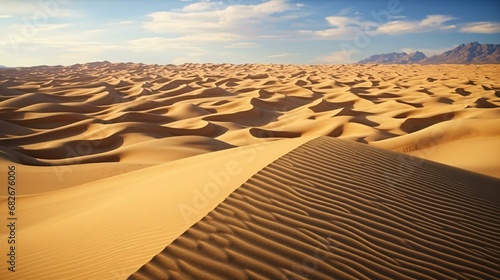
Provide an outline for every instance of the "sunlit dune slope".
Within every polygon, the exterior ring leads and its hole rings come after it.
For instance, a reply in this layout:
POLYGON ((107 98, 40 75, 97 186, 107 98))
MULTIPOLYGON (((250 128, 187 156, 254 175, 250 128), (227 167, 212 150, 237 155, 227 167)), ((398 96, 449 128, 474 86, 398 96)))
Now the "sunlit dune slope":
POLYGON ((200 221, 190 228, 128 279, 496 279, 500 274, 500 227, 500 180, 369 146, 327 137, 321 137, 304 144, 258 172, 200 221))

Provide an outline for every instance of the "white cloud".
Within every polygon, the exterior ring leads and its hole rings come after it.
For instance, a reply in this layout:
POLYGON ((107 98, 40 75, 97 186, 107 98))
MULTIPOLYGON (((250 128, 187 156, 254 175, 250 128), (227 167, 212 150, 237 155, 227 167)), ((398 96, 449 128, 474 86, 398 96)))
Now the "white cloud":
POLYGON ((178 37, 171 38, 159 37, 151 37, 135 39, 128 41, 129 45, 133 47, 136 50, 155 50, 169 48, 188 48, 193 47, 200 48, 207 43, 216 43, 227 42, 236 40, 240 38, 228 33, 213 33, 201 35, 202 34, 194 35, 189 35, 178 37))
POLYGON ((398 34, 417 33, 434 31, 439 30, 445 30, 454 29, 457 27, 454 25, 446 25, 445 23, 456 18, 450 16, 444 15, 430 15, 425 18, 419 21, 411 20, 403 20, 391 21, 378 27, 376 33, 383 34, 398 34))
POLYGON ((192 4, 186 5, 188 6, 183 7, 182 11, 185 12, 197 12, 211 10, 217 8, 217 7, 222 5, 222 2, 212 2, 208 0, 204 0, 206 1, 197 2, 192 4))
POLYGON ((165 38, 159 37, 153 37, 149 38, 143 38, 131 40, 128 42, 132 48, 133 49, 139 51, 147 51, 147 50, 151 51, 162 50, 167 48, 169 44, 169 40, 165 38))
POLYGON ((104 34, 106 31, 106 29, 88 29, 90 30, 86 30, 81 33, 83 33, 91 35, 96 34, 104 34))
POLYGON ((327 22, 332 26, 337 27, 344 27, 350 25, 348 24, 355 25, 356 25, 360 22, 356 19, 344 16, 331 16, 326 18, 327 22))
POLYGON ((221 27, 216 14, 211 12, 186 13, 168 12, 155 12, 148 15, 151 20, 143 23, 143 28, 147 31, 166 34, 169 33, 200 33, 205 30, 210 29, 216 29, 221 27))
POLYGON ((216 34, 192 35, 188 35, 180 37, 172 38, 157 37, 141 38, 128 41, 128 45, 124 47, 139 52, 156 51, 174 49, 183 52, 189 52, 190 54, 197 53, 205 53, 206 43, 215 43, 228 42, 236 39, 233 34, 221 33, 214 33, 216 34))
POLYGON ((346 50, 344 51, 336 51, 331 53, 327 55, 315 57, 312 62, 314 63, 327 64, 346 64, 355 62, 351 59, 351 55, 355 53, 353 50, 346 50))
POLYGON ((0 26, 0 33, 5 35, 0 39, 1 45, 8 45, 17 47, 18 45, 29 41, 32 45, 33 44, 39 41, 36 40, 42 40, 50 38, 60 37, 61 34, 66 34, 67 32, 66 28, 72 25, 70 24, 44 24, 36 26, 34 25, 12 24, 0 26))
POLYGON ((444 15, 430 15, 425 18, 426 19, 421 20, 419 24, 422 26, 428 26, 441 27, 443 23, 455 19, 455 18, 450 16, 444 15))
POLYGON ((354 7, 350 7, 348 8, 343 9, 337 14, 340 16, 348 15, 349 14, 353 12, 354 11, 354 7))
POLYGON ((393 34, 398 34, 414 32, 415 30, 419 28, 419 24, 415 22, 401 21, 392 21, 383 25, 378 28, 378 33, 393 34))
POLYGON ((169 34, 198 34, 208 32, 230 32, 245 35, 253 32, 255 33, 258 26, 266 22, 271 22, 280 19, 274 15, 296 9, 298 8, 288 2, 288 0, 269 0, 269 1, 254 5, 234 5, 224 6, 221 2, 204 1, 191 4, 186 6, 180 11, 169 11, 155 12, 148 15, 150 20, 143 23, 144 29, 151 32, 169 34))
POLYGON ((340 40, 350 40, 354 39, 356 35, 363 34, 373 36, 380 34, 389 34, 393 35, 402 34, 426 32, 441 30, 453 30, 458 26, 446 24, 446 23, 456 18, 445 15, 430 15, 421 20, 409 20, 402 16, 395 16, 391 17, 393 20, 381 25, 374 21, 365 20, 358 16, 350 16, 351 9, 341 10, 341 14, 324 18, 332 28, 320 30, 303 30, 299 33, 311 35, 317 38, 340 40))
POLYGON ((0 19, 7 18, 12 18, 12 15, 0 15, 0 19))
POLYGON ((37 27, 39 31, 49 31, 63 29, 68 27, 72 25, 70 24, 45 24, 38 27, 37 27))
POLYGON ((399 20, 406 19, 407 17, 403 15, 391 15, 390 19, 393 20, 399 20))
POLYGON ((313 37, 326 39, 345 40, 350 40, 354 38, 354 37, 361 32, 371 32, 378 25, 374 22, 369 21, 365 21, 358 17, 340 16, 332 16, 325 18, 326 20, 332 28, 321 30, 302 30, 298 32, 308 35, 312 35, 313 37))
POLYGON ((281 53, 279 54, 269 55, 268 58, 281 58, 286 57, 297 56, 301 54, 299 53, 281 53))
POLYGON ((255 48, 259 46, 258 44, 249 42, 240 42, 236 43, 232 43, 229 45, 224 47, 227 48, 255 48))
POLYGON ((476 23, 471 23, 467 24, 461 28, 460 29, 461 32, 468 33, 474 33, 491 34, 500 33, 500 23, 492 22, 474 22, 476 23))
POLYGON ((83 53, 96 52, 101 52, 108 49, 118 49, 122 48, 122 44, 116 43, 115 44, 103 42, 95 39, 95 35, 106 31, 101 29, 74 30, 75 24, 63 23, 61 24, 45 24, 37 26, 30 26, 19 24, 14 24, 6 26, 0 26, 0 33, 7 34, 0 41, 0 48, 17 56, 17 58, 22 57, 28 60, 32 59, 34 63, 39 60, 47 60, 50 56, 50 60, 60 60, 60 55, 67 53, 80 52, 83 58, 83 53), (52 55, 40 55, 40 53, 46 53, 50 54, 55 53, 52 55))
POLYGON ((65 0, 49 1, 29 1, 7 0, 2 0, 2 13, 16 17, 27 17, 28 20, 39 19, 43 17, 66 18, 73 18, 78 16, 78 13, 65 7, 66 2, 65 0))
POLYGON ((126 21, 121 21, 116 23, 116 24, 123 25, 131 25, 136 23, 136 22, 128 20, 126 21))

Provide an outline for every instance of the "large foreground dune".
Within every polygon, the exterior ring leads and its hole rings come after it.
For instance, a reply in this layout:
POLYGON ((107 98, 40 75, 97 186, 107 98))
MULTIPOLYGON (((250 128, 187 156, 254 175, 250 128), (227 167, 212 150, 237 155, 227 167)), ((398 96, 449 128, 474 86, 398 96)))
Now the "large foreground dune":
POLYGON ((423 160, 329 137, 322 137, 304 144, 261 170, 235 191, 221 204, 183 234, 134 274, 130 279, 412 279, 494 279, 500 277, 500 190, 500 180, 481 176, 423 160))
MULTIPOLYGON (((99 62, 82 65, 0 69, 0 180, 6 180, 7 166, 16 166, 16 272, 7 271, 6 257, 0 269, 0 279, 111 279, 168 277, 202 279, 217 278, 248 279, 311 278, 439 278, 479 279, 498 278, 500 185, 500 67, 495 65, 335 65, 331 66, 196 64, 173 66, 99 62)), ((7 221, 8 207, 7 190, 0 192, 0 219, 7 221)), ((0 252, 5 257, 10 244, 1 243, 0 252)), ((3 241, 9 234, 4 225, 0 235, 3 241)))

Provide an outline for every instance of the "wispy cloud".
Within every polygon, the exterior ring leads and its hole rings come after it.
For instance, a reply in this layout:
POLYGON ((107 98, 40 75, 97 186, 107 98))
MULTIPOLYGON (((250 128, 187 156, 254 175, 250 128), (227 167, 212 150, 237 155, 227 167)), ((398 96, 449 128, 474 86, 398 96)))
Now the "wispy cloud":
POLYGON ((207 1, 198 2, 184 6, 181 11, 160 11, 152 13, 148 15, 149 20, 143 23, 143 28, 147 31, 162 34, 203 34, 209 32, 213 32, 230 33, 243 36, 265 34, 267 30, 263 24, 281 20, 277 15, 297 9, 297 6, 290 4, 288 0, 270 0, 254 5, 225 5, 219 2, 207 1))
POLYGON ((460 28, 460 31, 466 33, 474 33, 491 34, 500 33, 500 23, 494 22, 477 22, 473 23, 470 23, 460 28))
POLYGON ((199 50, 203 49, 203 43, 207 43, 214 42, 216 43, 232 41, 236 39, 233 34, 223 33, 215 33, 217 34, 190 35, 173 38, 155 37, 141 38, 128 41, 128 43, 132 50, 139 51, 154 51, 172 49, 195 49, 199 50))
POLYGON ((222 6, 222 2, 212 2, 208 0, 204 0, 206 1, 196 2, 183 7, 182 10, 184 12, 198 12, 212 10, 222 6))
MULTIPOLYGON (((306 35, 310 35, 317 38, 324 39, 346 40, 350 40, 354 38, 355 34, 362 32, 369 32, 374 30, 377 26, 376 22, 366 21, 359 17, 353 17, 342 15, 333 16, 327 17, 325 19, 331 27, 331 28, 320 30, 300 30, 299 32, 306 35)), ((344 14, 348 11, 342 11, 344 14)))
POLYGON ((247 42, 238 42, 236 43, 232 43, 229 45, 225 46, 225 48, 255 48, 259 46, 257 43, 247 42))
POLYGON ((279 53, 281 54, 277 54, 269 55, 268 58, 280 58, 296 56, 300 55, 300 53, 279 53))
POLYGON ((12 15, 0 15, 0 19, 7 18, 12 18, 12 15))
POLYGON ((6 0, 2 0, 2 13, 6 15, 15 16, 25 16, 29 19, 34 16, 39 17, 43 16, 58 18, 73 18, 79 16, 78 12, 67 7, 65 5, 67 1, 28 1, 6 0))
POLYGON ((312 61, 313 63, 326 64, 342 64, 351 63, 355 62, 351 59, 351 55, 355 54, 354 53, 354 51, 350 51, 347 50, 343 51, 335 51, 330 53, 326 55, 314 57, 312 61))
POLYGON ((421 20, 404 20, 392 21, 382 25, 377 28, 377 33, 382 34, 402 34, 415 33, 428 32, 442 30, 448 30, 455 29, 457 25, 449 25, 445 24, 445 23, 455 19, 454 17, 446 15, 429 15, 421 20))
POLYGON ((350 14, 354 12, 354 8, 352 5, 351 7, 340 10, 340 12, 336 15, 342 16, 350 14))
POLYGON ((396 19, 383 24, 380 24, 374 21, 366 20, 359 16, 350 16, 349 13, 353 13, 351 9, 341 11, 338 15, 326 17, 325 19, 332 28, 320 30, 301 30, 300 33, 304 34, 308 34, 320 39, 347 40, 352 40, 356 35, 361 33, 373 36, 381 34, 399 35, 401 34, 431 32, 441 30, 452 30, 457 28, 457 25, 447 24, 446 23, 456 18, 446 15, 429 15, 420 20, 409 20, 404 16, 395 16, 390 19, 396 19))
POLYGON ((134 21, 128 20, 124 20, 126 21, 120 21, 115 23, 115 24, 120 25, 132 25, 137 23, 134 21))

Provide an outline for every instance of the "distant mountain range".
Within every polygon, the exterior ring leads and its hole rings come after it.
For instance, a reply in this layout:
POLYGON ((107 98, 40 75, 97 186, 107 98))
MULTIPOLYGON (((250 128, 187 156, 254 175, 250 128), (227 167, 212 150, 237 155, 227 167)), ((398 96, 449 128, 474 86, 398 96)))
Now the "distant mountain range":
POLYGON ((381 54, 370 56, 370 57, 360 61, 357 63, 364 64, 370 63, 387 64, 402 64, 417 63, 422 60, 427 58, 425 54, 418 51, 410 54, 404 52, 400 53, 394 53, 396 52, 385 54, 381 54))
POLYGON ((410 54, 404 52, 400 53, 393 53, 374 55, 362 60, 357 63, 360 64, 440 64, 477 64, 500 63, 500 44, 481 44, 477 42, 473 42, 466 44, 462 44, 451 50, 445 52, 439 55, 428 57, 423 53, 418 51, 410 54))

